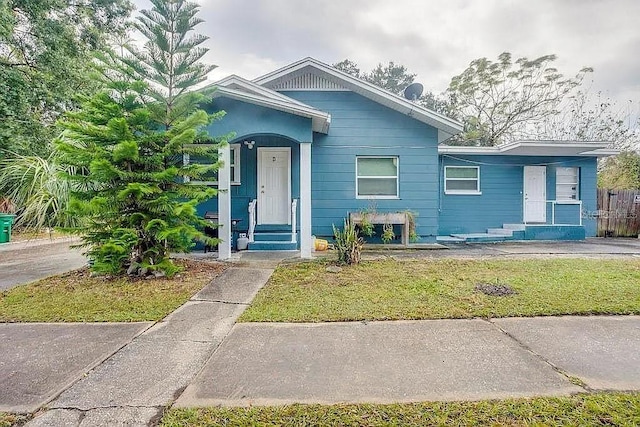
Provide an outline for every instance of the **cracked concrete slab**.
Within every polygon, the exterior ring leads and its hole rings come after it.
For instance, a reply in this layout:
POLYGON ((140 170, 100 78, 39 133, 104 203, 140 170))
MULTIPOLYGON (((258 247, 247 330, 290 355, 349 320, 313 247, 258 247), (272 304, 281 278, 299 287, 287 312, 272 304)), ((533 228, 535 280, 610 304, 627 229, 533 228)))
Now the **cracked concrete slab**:
POLYGON ((303 324, 237 324, 200 373, 174 405, 179 407, 221 405, 229 406, 272 405, 295 403, 376 403, 521 397, 540 395, 560 395, 584 391, 488 322, 480 320, 442 320, 357 323, 303 324))
POLYGON ((99 408, 87 411, 83 411, 72 409, 56 409, 45 412, 27 423, 25 427, 48 427, 52 426, 67 427, 93 427, 98 426, 121 427, 145 427, 149 426, 151 422, 159 420, 163 412, 163 407, 120 407, 118 408, 99 408))
POLYGON ((149 322, 138 323, 116 324, 111 323, 59 324, 28 323, 24 324, 0 324, 0 385, 0 411, 25 413, 33 412, 61 392, 88 371, 130 341, 138 334, 151 325, 149 322))
POLYGON ((201 300, 242 304, 249 304, 253 299, 257 293, 268 280, 274 269, 252 268, 238 268, 234 267, 226 270, 192 298, 194 300, 201 300))
POLYGON ((492 321, 522 343, 569 375, 578 377, 593 389, 616 390, 640 390, 640 316, 591 316, 585 317, 566 316, 554 317, 496 319, 492 321))

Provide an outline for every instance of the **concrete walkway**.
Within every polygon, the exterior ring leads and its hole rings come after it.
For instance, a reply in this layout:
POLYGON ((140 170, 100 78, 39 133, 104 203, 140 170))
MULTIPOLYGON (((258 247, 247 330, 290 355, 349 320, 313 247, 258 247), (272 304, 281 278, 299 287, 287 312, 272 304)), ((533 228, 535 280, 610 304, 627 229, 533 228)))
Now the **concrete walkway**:
MULTIPOLYGON (((54 400, 46 405, 49 409, 31 421, 27 426, 144 426, 152 424, 160 418, 164 409, 174 401, 202 368, 207 360, 229 332, 238 317, 269 278, 273 270, 262 268, 231 267, 175 312, 137 336, 128 344, 69 387, 54 400)), ((40 342, 47 341, 40 336, 40 342)))

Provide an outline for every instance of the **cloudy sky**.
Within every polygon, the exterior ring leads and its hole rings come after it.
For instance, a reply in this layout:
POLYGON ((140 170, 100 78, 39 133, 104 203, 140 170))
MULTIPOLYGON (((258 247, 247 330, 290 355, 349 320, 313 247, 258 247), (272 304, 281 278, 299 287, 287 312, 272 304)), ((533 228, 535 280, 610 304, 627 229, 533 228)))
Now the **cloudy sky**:
MULTIPOLYGON (((329 64, 348 58, 367 71, 380 62, 394 61, 407 67, 428 90, 439 93, 447 87, 451 77, 462 72, 473 59, 483 57, 494 59, 502 52, 507 51, 518 57, 534 58, 551 53, 558 55, 557 68, 566 75, 573 75, 586 65, 596 70, 590 77, 592 90, 602 90, 622 104, 637 113, 640 100, 640 0, 329 0, 200 0, 201 16, 206 22, 197 27, 198 31, 210 37, 206 45, 210 50, 206 60, 219 66, 209 77, 215 80, 230 74, 253 78, 309 55, 329 64)), ((134 0, 138 8, 150 8, 149 0, 134 0)))

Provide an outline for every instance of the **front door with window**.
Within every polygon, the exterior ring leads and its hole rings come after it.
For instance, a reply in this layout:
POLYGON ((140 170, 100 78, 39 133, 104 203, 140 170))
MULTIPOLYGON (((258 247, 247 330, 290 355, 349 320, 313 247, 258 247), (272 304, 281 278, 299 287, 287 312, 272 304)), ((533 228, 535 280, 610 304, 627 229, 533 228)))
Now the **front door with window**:
POLYGON ((291 192, 291 150, 287 147, 277 148, 263 147, 257 149, 258 160, 257 165, 258 170, 257 177, 258 193, 257 202, 257 224, 291 224, 290 208, 291 192))
POLYGON ((524 169, 524 223, 546 223, 546 166, 525 166, 524 169))

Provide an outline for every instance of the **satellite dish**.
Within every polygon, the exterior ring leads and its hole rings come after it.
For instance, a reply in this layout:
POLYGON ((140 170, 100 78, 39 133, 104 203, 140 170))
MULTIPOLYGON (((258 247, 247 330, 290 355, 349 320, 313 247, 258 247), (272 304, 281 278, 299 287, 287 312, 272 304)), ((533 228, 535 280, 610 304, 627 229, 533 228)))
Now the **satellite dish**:
POLYGON ((405 88, 404 93, 405 98, 409 100, 414 101, 416 100, 422 95, 423 91, 423 85, 419 83, 412 83, 412 84, 405 88))

